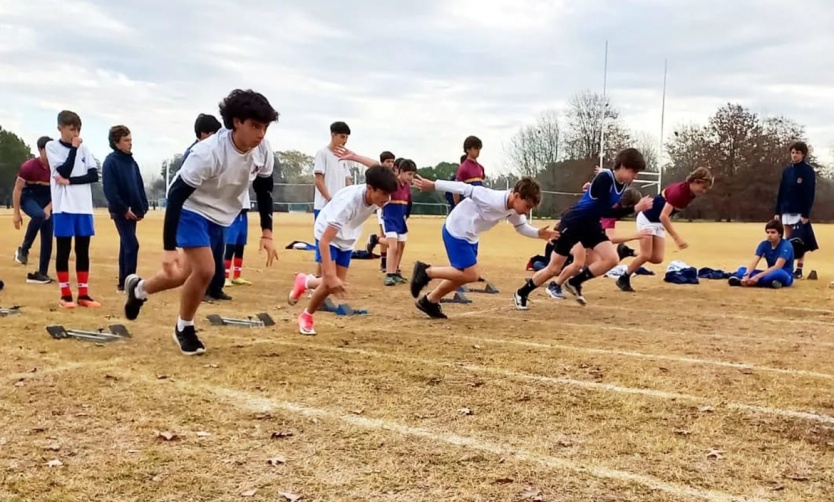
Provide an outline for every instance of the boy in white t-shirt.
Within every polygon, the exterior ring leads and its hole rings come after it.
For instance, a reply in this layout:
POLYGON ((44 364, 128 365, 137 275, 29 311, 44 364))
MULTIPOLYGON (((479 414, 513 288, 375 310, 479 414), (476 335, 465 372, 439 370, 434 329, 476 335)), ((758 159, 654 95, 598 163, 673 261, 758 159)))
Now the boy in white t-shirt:
MULTIPOLYGON (((339 190, 349 185, 351 181, 349 167, 346 161, 338 157, 334 152, 345 147, 346 143, 351 132, 350 128, 345 122, 337 121, 330 125, 331 140, 327 146, 316 153, 314 164, 314 180, 315 188, 313 214, 316 220, 320 212, 339 190)), ((320 264, 317 268, 317 276, 321 276, 321 269, 320 264)))
POLYGON ((468 283, 476 282, 482 275, 477 262, 479 235, 502 221, 509 221, 520 235, 548 240, 556 239, 560 234, 546 227, 536 228, 527 223, 526 215, 541 203, 541 190, 536 180, 526 177, 518 181, 512 190, 495 190, 462 182, 438 180, 433 182, 415 175, 413 185, 422 191, 438 190, 464 196, 448 215, 443 227, 442 236, 451 267, 435 267, 417 260, 411 279, 411 294, 416 299, 432 279, 442 279, 441 283, 431 292, 421 297, 416 303, 417 308, 432 318, 447 318, 439 303, 442 298, 468 283))
POLYGON ((45 150, 52 176, 51 185, 53 232, 56 239, 56 272, 61 292, 60 307, 70 309, 80 306, 90 308, 100 308, 101 304, 89 296, 88 287, 90 264, 89 253, 90 239, 95 234, 91 185, 99 180, 96 160, 80 138, 81 122, 80 117, 74 112, 65 110, 59 113, 57 120, 61 138, 46 144, 45 150), (69 258, 74 237, 78 291, 77 304, 73 299, 69 279, 69 258))
POLYGON ((272 239, 272 199, 274 159, 272 148, 264 138, 268 125, 278 120, 278 114, 263 95, 250 90, 234 90, 220 103, 220 113, 226 128, 194 145, 170 186, 163 230, 164 250, 161 271, 146 281, 133 274, 125 280, 126 297, 125 316, 131 320, 136 319, 148 295, 182 286, 179 315, 173 335, 184 355, 198 355, 205 352, 205 347, 195 334, 194 317, 216 268, 210 242, 221 236, 240 213, 247 192, 251 183, 257 197, 262 229, 259 249, 267 251, 267 267, 277 256, 272 239), (182 248, 182 254, 177 253, 176 247, 182 248))
POLYGON ((298 318, 299 332, 303 335, 316 335, 313 323, 313 315, 321 306, 329 295, 334 294, 341 297, 345 292, 345 281, 356 241, 361 237, 363 224, 377 209, 389 202, 390 196, 397 188, 397 180, 392 170, 384 167, 372 159, 360 156, 344 149, 337 149, 340 159, 352 160, 368 166, 365 175, 365 184, 351 186, 340 190, 320 212, 316 220, 314 231, 316 242, 316 261, 320 264, 323 274, 320 278, 303 274, 298 274, 288 297, 289 304, 295 305, 302 294, 308 289, 314 289, 307 307, 298 318))

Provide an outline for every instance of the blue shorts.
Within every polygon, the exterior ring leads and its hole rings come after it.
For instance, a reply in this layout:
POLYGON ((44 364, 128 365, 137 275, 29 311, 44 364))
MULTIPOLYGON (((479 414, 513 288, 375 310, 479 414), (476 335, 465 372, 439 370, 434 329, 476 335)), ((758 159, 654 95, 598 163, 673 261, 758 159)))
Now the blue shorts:
POLYGON ((178 247, 185 248, 211 247, 212 242, 223 242, 226 228, 213 222, 203 216, 189 210, 183 209, 180 216, 176 238, 178 247))
POLYGON ((389 218, 383 216, 383 229, 386 236, 390 233, 395 233, 399 235, 406 234, 408 233, 408 229, 407 224, 405 218, 401 217, 389 218))
POLYGON ((92 214, 62 213, 56 213, 52 215, 54 236, 58 238, 75 237, 89 237, 95 235, 94 226, 94 219, 92 214))
MULTIPOLYGON (((350 264, 353 251, 352 250, 344 251, 332 245, 330 247, 330 253, 331 257, 337 266, 348 268, 350 264)), ((315 262, 320 263, 323 261, 320 253, 320 248, 318 238, 315 242, 316 246, 315 255, 315 262)))
POLYGON ((244 246, 247 244, 248 236, 248 212, 243 212, 236 217, 234 221, 225 231, 225 241, 226 245, 233 245, 244 246))
POLYGON ((446 250, 451 266, 459 270, 463 270, 471 267, 477 264, 478 244, 472 244, 465 240, 453 237, 447 230, 444 223, 442 231, 442 236, 446 250))
POLYGON ((314 218, 314 223, 317 218, 321 210, 319 209, 315 209, 313 210, 314 218))

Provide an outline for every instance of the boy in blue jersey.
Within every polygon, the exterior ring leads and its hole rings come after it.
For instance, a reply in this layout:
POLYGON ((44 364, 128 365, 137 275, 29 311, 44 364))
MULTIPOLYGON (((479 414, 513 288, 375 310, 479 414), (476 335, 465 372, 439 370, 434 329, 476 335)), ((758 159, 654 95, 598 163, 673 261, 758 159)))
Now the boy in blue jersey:
POLYGON ((384 236, 387 242, 388 259, 384 284, 390 286, 407 282, 401 275, 400 266, 407 237, 408 228, 406 220, 410 215, 412 201, 411 186, 416 169, 416 165, 411 159, 402 159, 395 172, 398 184, 397 188, 391 195, 389 202, 382 207, 384 236))
POLYGON ((580 304, 585 305, 586 301, 581 291, 582 284, 588 280, 603 275, 617 265, 619 258, 616 249, 603 229, 600 221, 602 217, 618 218, 650 208, 652 203, 651 197, 643 197, 634 207, 622 207, 617 205, 629 185, 646 166, 644 157, 637 149, 628 148, 619 152, 615 157, 613 170, 604 169, 597 174, 580 200, 566 212, 560 222, 559 231, 560 235, 554 246, 548 266, 538 272, 513 294, 514 302, 517 309, 526 311, 528 297, 531 292, 559 273, 575 245, 580 242, 584 248, 593 250, 598 259, 566 282, 564 288, 575 297, 580 304))
POLYGON ((783 238, 784 228, 780 221, 775 219, 768 222, 765 227, 767 238, 758 246, 753 259, 748 267, 741 267, 728 281, 730 286, 740 286, 751 287, 755 286, 777 288, 792 286, 794 278, 794 249, 790 242, 783 238), (755 269, 763 257, 769 267, 763 271, 755 269))

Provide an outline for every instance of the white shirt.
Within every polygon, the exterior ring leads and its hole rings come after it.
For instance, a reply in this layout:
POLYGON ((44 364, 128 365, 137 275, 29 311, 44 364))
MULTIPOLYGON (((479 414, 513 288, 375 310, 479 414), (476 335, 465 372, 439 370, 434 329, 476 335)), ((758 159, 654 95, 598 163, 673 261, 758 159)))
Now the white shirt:
POLYGON ((248 152, 242 153, 237 150, 232 141, 232 130, 222 129, 215 134, 194 145, 177 175, 187 184, 196 189, 185 202, 183 208, 201 215, 210 221, 227 228, 234 220, 249 199, 248 190, 255 177, 268 177, 272 175, 274 166, 273 150, 265 138, 259 145, 248 152))
POLYGON ((336 237, 332 240, 331 244, 341 250, 346 251, 352 251, 357 240, 361 237, 364 223, 378 208, 378 206, 366 203, 365 197, 367 189, 365 183, 346 187, 335 194, 327 205, 321 211, 315 221, 314 234, 316 240, 320 240, 328 226, 332 226, 338 229, 336 237))
MULTIPOLYGON (((345 161, 340 161, 328 146, 316 153, 313 174, 324 174, 324 183, 332 199, 338 191, 347 186, 346 179, 350 174, 349 163, 345 161)), ((314 209, 319 210, 325 207, 327 201, 316 187, 314 198, 314 209)))
MULTIPOLYGON (((64 164, 68 157, 71 149, 65 146, 59 140, 54 140, 47 143, 45 148, 51 173, 50 183, 53 213, 93 214, 93 206, 91 184, 81 184, 59 185, 54 178, 58 167, 64 164)), ((74 177, 86 175, 89 169, 98 168, 95 158, 83 142, 78 148, 70 177, 74 177)))
POLYGON ((481 186, 474 186, 461 182, 438 180, 435 183, 436 190, 464 195, 466 198, 456 205, 447 217, 445 224, 446 229, 451 236, 461 239, 473 244, 477 243, 480 234, 492 228, 501 221, 508 220, 519 234, 534 238, 538 237, 538 230, 527 223, 526 216, 518 213, 513 209, 506 209, 511 190, 494 190, 481 186))

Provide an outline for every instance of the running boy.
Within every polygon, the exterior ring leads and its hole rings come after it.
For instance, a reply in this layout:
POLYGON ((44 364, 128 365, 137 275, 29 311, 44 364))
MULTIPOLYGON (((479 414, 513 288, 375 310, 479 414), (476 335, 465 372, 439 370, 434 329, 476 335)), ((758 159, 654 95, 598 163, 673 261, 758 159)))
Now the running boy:
POLYGON ((23 163, 20 168, 13 191, 14 225, 17 230, 21 228, 23 221, 21 210, 31 218, 28 225, 21 246, 16 250, 14 260, 23 265, 28 265, 28 255, 36 236, 40 233, 40 249, 39 264, 38 271, 27 273, 27 283, 48 284, 54 281, 47 275, 52 252, 53 226, 50 181, 50 170, 45 149, 48 142, 53 140, 45 136, 38 139, 37 144, 39 156, 23 163))
POLYGON ((81 128, 81 119, 75 112, 65 110, 59 113, 57 120, 61 139, 48 142, 45 150, 52 174, 51 186, 53 231, 56 241, 56 273, 60 288, 61 296, 59 304, 62 308, 71 309, 81 306, 91 308, 96 308, 102 305, 90 296, 88 290, 90 263, 89 254, 90 240, 94 233, 93 206, 91 184, 97 182, 99 178, 96 161, 79 136, 81 128), (73 299, 69 278, 69 258, 74 237, 78 291, 77 304, 73 299))
POLYGON ((319 278, 302 274, 297 274, 293 287, 288 296, 289 303, 294 306, 302 294, 308 289, 314 289, 307 306, 298 318, 298 327, 301 335, 316 335, 313 316, 330 294, 341 296, 346 292, 346 277, 356 241, 361 237, 363 224, 377 209, 384 206, 389 200, 391 195, 397 188, 397 180, 392 170, 381 166, 372 159, 360 156, 341 148, 336 148, 335 152, 341 160, 352 160, 368 166, 365 175, 365 184, 347 187, 339 191, 320 212, 316 220, 314 231, 316 242, 316 261, 321 267, 324 276, 319 278))
POLYGON ((660 264, 664 261, 665 237, 667 232, 674 240, 679 249, 684 249, 689 246, 676 231, 671 220, 672 216, 684 209, 698 196, 703 194, 713 186, 714 178, 710 170, 705 167, 699 167, 689 174, 685 181, 671 184, 653 199, 651 208, 641 212, 637 215, 636 224, 638 231, 647 230, 651 233, 650 237, 642 238, 639 243, 639 253, 629 265, 625 274, 619 277, 616 282, 619 289, 626 292, 634 292, 631 282, 631 276, 645 263, 660 264))
POLYGON ((149 295, 182 286, 179 316, 172 334, 184 355, 199 355, 206 351, 196 334, 194 319, 204 293, 216 270, 210 243, 229 226, 240 212, 244 194, 252 184, 257 197, 262 231, 259 248, 267 252, 266 263, 269 267, 277 256, 272 239, 272 199, 274 159, 271 147, 264 137, 269 125, 278 120, 278 114, 263 95, 250 90, 236 90, 231 92, 220 104, 220 113, 225 127, 216 134, 196 144, 169 188, 163 233, 164 249, 161 271, 146 281, 133 274, 126 279, 125 317, 135 320, 149 295), (182 248, 182 253, 178 255, 176 247, 182 248))
POLYGON ((730 286, 753 286, 777 288, 792 286, 794 279, 793 271, 794 261, 794 252, 793 247, 789 241, 783 238, 784 228, 780 221, 774 219, 767 223, 765 227, 767 238, 758 246, 753 259, 748 267, 741 267, 728 281, 730 286), (763 271, 756 270, 756 267, 763 257, 769 267, 763 271))
POLYGON ((527 223, 526 215, 541 203, 541 188, 535 180, 525 177, 518 181, 512 190, 495 190, 459 182, 439 180, 432 181, 415 176, 413 185, 422 191, 438 190, 455 193, 464 196, 447 217, 442 230, 442 236, 451 267, 435 267, 417 260, 411 279, 411 294, 416 299, 432 279, 442 279, 441 283, 431 292, 420 297, 415 306, 431 318, 447 318, 439 303, 443 297, 466 284, 478 281, 481 272, 477 262, 479 235, 505 220, 510 222, 519 234, 532 238, 551 240, 560 235, 547 227, 535 228, 527 223))
POLYGON ((583 248, 593 250, 598 258, 589 266, 584 266, 581 272, 567 281, 564 286, 583 306, 586 302, 581 290, 583 283, 593 278, 605 274, 620 261, 616 249, 602 228, 600 220, 604 217, 620 218, 633 212, 648 209, 652 201, 651 197, 645 197, 632 207, 615 207, 622 197, 629 185, 646 166, 644 156, 635 148, 628 148, 619 152, 614 159, 614 166, 612 170, 604 169, 597 174, 582 197, 561 219, 559 229, 560 235, 554 246, 549 265, 529 278, 524 285, 515 292, 513 297, 516 308, 520 310, 526 310, 529 293, 560 272, 567 258, 576 244, 580 242, 583 248))
POLYGON ((382 207, 384 234, 388 247, 389 259, 387 263, 387 273, 384 283, 387 287, 407 282, 401 275, 400 266, 407 239, 408 226, 406 221, 410 214, 412 198, 411 186, 416 170, 416 165, 411 159, 403 159, 396 170, 398 186, 396 190, 391 194, 390 201, 382 207))

